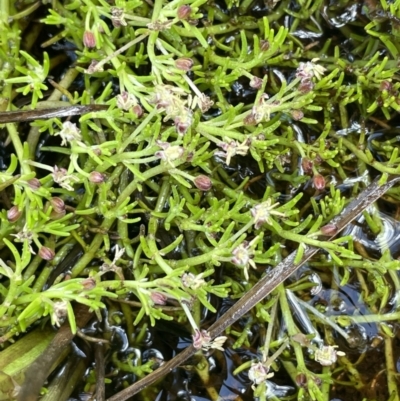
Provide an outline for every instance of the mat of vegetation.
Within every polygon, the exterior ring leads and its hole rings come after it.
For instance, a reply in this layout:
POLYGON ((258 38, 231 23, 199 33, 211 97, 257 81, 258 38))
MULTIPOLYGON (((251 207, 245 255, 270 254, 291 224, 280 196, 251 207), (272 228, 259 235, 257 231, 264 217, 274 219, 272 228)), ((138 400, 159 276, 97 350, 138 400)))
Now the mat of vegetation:
POLYGON ((241 400, 399 401, 400 346, 399 327, 400 187, 394 183, 400 178, 400 93, 400 0, 172 0, 17 0, 3 0, 0 7, 0 400, 35 400, 40 390, 41 400, 75 400, 120 401, 132 398, 123 390, 160 368, 190 345, 198 352, 171 371, 155 376, 136 398, 142 400, 241 400), (291 254, 298 269, 246 313, 240 314, 238 299, 248 300, 256 284, 272 273, 291 254), (391 183, 339 232, 333 220, 372 183, 381 186, 391 183), (230 314, 233 323, 217 337, 212 329, 230 314), (311 248, 319 250, 313 257, 302 259, 311 248))

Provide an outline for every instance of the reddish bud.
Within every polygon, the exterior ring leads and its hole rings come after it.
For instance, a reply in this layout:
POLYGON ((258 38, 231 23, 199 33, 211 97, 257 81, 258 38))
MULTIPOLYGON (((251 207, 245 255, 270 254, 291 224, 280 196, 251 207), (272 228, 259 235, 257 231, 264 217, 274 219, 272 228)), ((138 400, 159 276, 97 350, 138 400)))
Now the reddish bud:
POLYGON ((143 115, 143 110, 141 106, 140 105, 136 105, 132 108, 132 112, 139 118, 143 115))
POLYGON ((159 292, 151 292, 150 296, 151 298, 151 299, 155 305, 165 305, 167 300, 167 296, 159 292))
POLYGON ((212 187, 212 183, 210 178, 204 175, 199 175, 194 179, 194 183, 197 188, 203 191, 207 191, 211 189, 212 187))
POLYGON ((313 163, 309 158, 305 157, 301 159, 303 160, 302 161, 301 163, 305 174, 310 174, 312 173, 313 163))
POLYGON ((174 123, 175 127, 178 134, 183 135, 185 134, 192 123, 192 114, 193 113, 189 112, 186 114, 182 113, 182 114, 176 117, 175 116, 174 123))
POLYGON ((334 225, 330 223, 320 228, 320 230, 322 234, 327 236, 334 235, 337 233, 338 228, 335 223, 334 225))
POLYGON ((313 90, 314 86, 313 82, 309 80, 303 80, 300 84, 298 88, 299 91, 303 94, 305 94, 310 92, 313 90))
POLYGON ((188 5, 183 5, 179 7, 177 11, 177 15, 179 19, 188 20, 192 11, 192 8, 188 5))
POLYGON ((245 117, 243 121, 244 125, 248 126, 252 126, 257 124, 257 121, 253 112, 250 113, 250 114, 245 117))
POLYGON ((317 190, 321 190, 325 188, 326 183, 325 179, 322 175, 318 174, 313 177, 313 182, 314 186, 317 190))
POLYGON ((94 278, 90 277, 85 279, 81 282, 83 289, 88 290, 90 290, 96 287, 96 282, 94 278))
POLYGON ((256 76, 253 76, 251 79, 249 84, 251 88, 256 89, 260 89, 262 85, 263 81, 262 79, 256 76))
POLYGON ((53 211, 59 214, 65 212, 65 204, 63 200, 61 198, 57 197, 54 197, 50 199, 50 203, 52 207, 53 211))
POLYGON ((13 223, 15 222, 21 217, 22 213, 18 208, 17 206, 12 206, 7 212, 7 218, 9 222, 13 223))
POLYGON ((83 42, 84 46, 88 48, 92 48, 96 47, 96 39, 94 33, 91 31, 85 31, 83 37, 83 42))
POLYGON ((187 57, 183 57, 176 60, 175 61, 175 66, 179 69, 185 71, 189 71, 192 67, 194 63, 192 59, 187 57))
POLYGON ((104 175, 96 171, 94 171, 90 173, 89 177, 89 181, 93 183, 98 184, 103 183, 105 179, 104 175))
POLYGON ((380 87, 380 91, 384 91, 385 90, 389 92, 392 90, 392 83, 389 81, 385 80, 381 82, 380 87))
POLYGON ((300 120, 304 117, 304 113, 300 110, 293 110, 290 112, 293 119, 293 120, 298 121, 300 120))
POLYGON ((47 247, 43 246, 42 246, 39 251, 38 255, 43 259, 49 261, 53 260, 55 256, 55 252, 51 249, 47 247))
POLYGON ((307 384, 307 378, 305 374, 304 373, 300 373, 296 376, 295 380, 298 387, 300 387, 305 388, 307 384))
POLYGON ((41 185, 40 181, 36 178, 32 178, 27 182, 29 186, 33 191, 38 190, 41 186, 41 185))

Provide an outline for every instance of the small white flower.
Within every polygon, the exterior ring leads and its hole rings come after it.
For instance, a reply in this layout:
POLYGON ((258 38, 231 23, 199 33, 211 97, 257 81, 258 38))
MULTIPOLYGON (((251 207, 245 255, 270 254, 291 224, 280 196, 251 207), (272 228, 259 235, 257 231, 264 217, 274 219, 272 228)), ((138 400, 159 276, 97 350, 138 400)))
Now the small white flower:
POLYGON ((211 349, 217 349, 224 352, 224 348, 222 346, 228 338, 224 336, 220 336, 212 340, 210 334, 205 330, 201 330, 195 329, 195 334, 191 337, 193 337, 193 346, 197 349, 201 349, 204 351, 208 351, 211 349))
POLYGON ((71 186, 75 183, 79 181, 79 178, 71 174, 68 174, 67 170, 64 168, 59 168, 55 166, 54 165, 53 172, 51 175, 55 183, 59 184, 62 188, 72 191, 75 189, 71 186))
POLYGON ((316 349, 315 356, 315 361, 319 362, 322 366, 329 366, 333 364, 337 361, 337 356, 344 356, 345 354, 344 352, 340 351, 336 351, 337 346, 332 346, 328 345, 330 346, 323 346, 317 350, 316 349))
POLYGON ((15 237, 18 243, 19 242, 25 242, 25 240, 28 244, 29 250, 31 254, 36 254, 31 246, 34 236, 34 233, 28 229, 27 225, 25 224, 22 230, 16 234, 10 234, 10 235, 15 237))
POLYGON ((282 217, 286 217, 284 213, 272 209, 279 205, 279 203, 272 204, 272 199, 270 198, 262 203, 254 207, 250 210, 251 214, 254 219, 255 227, 257 229, 261 227, 265 223, 272 224, 271 217, 273 215, 282 217))
POLYGON ((125 111, 128 111, 138 104, 136 97, 132 94, 129 93, 125 91, 122 92, 122 93, 116 96, 117 103, 117 107, 125 111))
POLYGON ((62 123, 63 127, 61 131, 56 134, 57 136, 61 136, 62 139, 61 146, 66 146, 68 142, 77 141, 81 141, 82 139, 82 135, 81 137, 80 131, 77 127, 76 124, 70 122, 70 121, 66 121, 62 123))
POLYGON ((174 161, 178 159, 183 155, 184 151, 184 149, 180 146, 173 146, 166 142, 156 141, 157 145, 163 149, 162 151, 157 151, 155 154, 156 157, 166 162, 173 167, 175 167, 173 163, 173 161, 174 161))
POLYGON ((123 9, 116 7, 112 7, 111 10, 111 18, 113 26, 117 28, 123 26, 127 26, 127 23, 125 19, 125 14, 123 9))
POLYGON ((243 267, 244 271, 245 279, 248 280, 249 278, 248 272, 248 268, 250 265, 253 269, 257 269, 255 262, 251 259, 254 255, 254 251, 251 246, 259 239, 256 236, 250 243, 245 241, 237 247, 232 251, 232 255, 231 262, 237 266, 243 267))
POLYGON ((241 144, 237 141, 229 139, 230 138, 225 138, 225 142, 218 143, 218 146, 224 150, 213 153, 217 156, 221 157, 226 158, 226 164, 229 166, 232 156, 239 155, 243 156, 247 155, 249 148, 250 143, 248 139, 247 139, 241 144))
POLYGON ((316 62, 320 59, 316 58, 315 58, 309 62, 304 63, 302 61, 296 71, 296 77, 301 78, 301 82, 308 81, 315 76, 317 80, 320 80, 323 76, 326 71, 326 69, 320 65, 316 64, 316 62))
POLYGON ((273 377, 275 373, 269 373, 269 367, 264 365, 261 361, 256 363, 252 363, 251 367, 249 370, 248 374, 249 378, 253 383, 255 385, 259 385, 266 381, 269 378, 273 377))
POLYGON ((125 251, 125 248, 120 248, 117 244, 115 247, 115 255, 113 261, 110 263, 112 264, 104 263, 100 266, 100 270, 104 273, 109 272, 107 271, 112 271, 116 273, 123 282, 124 278, 123 273, 121 267, 117 266, 117 264, 118 260, 122 257, 125 251))
POLYGON ((206 284, 205 280, 203 279, 203 275, 202 273, 198 275, 197 276, 191 273, 184 273, 181 278, 182 285, 187 288, 189 288, 193 290, 196 290, 200 288, 206 284))

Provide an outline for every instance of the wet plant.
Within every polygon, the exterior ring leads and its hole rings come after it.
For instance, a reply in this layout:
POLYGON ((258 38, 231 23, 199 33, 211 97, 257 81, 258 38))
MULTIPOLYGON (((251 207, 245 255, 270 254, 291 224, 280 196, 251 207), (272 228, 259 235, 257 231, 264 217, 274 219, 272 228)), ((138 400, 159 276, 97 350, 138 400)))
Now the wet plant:
MULTIPOLYGON (((321 1, 172 1, 56 0, 50 3, 3 2, 0 7, 0 310, 0 340, 5 353, 45 326, 67 327, 95 351, 96 367, 83 363, 84 379, 70 387, 94 395, 96 386, 104 391, 96 399, 122 400, 119 392, 164 364, 172 355, 161 346, 159 330, 175 332, 175 342, 192 343, 197 351, 195 360, 185 365, 185 377, 197 377, 211 401, 227 396, 326 401, 332 398, 394 400, 398 398, 396 358, 399 276, 399 187, 394 186, 339 233, 333 220, 376 178, 381 186, 400 174, 398 122, 399 100, 398 33, 399 1, 339 2, 327 5, 321 1), (293 264, 300 264, 310 247, 320 250, 304 266, 217 337, 210 328, 221 316, 224 303, 235 303, 294 251, 293 264), (222 350, 236 351, 234 381, 243 391, 224 393, 212 369, 223 369, 222 350), (89 316, 85 321, 75 312, 78 304, 86 306, 89 316), (368 355, 374 354, 380 370, 368 369, 368 355), (378 392, 384 382, 388 391, 378 392), (100 342, 107 352, 97 351, 100 342)), ((8 366, 3 367, 8 388, 0 396, 19 399, 29 392, 27 383, 8 366)), ((146 399, 163 390, 173 391, 158 381, 141 392, 146 399)), ((204 396, 200 389, 181 387, 184 392, 204 396)))

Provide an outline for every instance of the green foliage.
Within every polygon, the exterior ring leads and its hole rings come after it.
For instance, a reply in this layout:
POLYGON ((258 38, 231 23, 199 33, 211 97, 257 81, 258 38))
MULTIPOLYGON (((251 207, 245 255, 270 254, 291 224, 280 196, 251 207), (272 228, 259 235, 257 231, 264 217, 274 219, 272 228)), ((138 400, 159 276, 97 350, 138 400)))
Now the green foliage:
MULTIPOLYGON (((241 369, 264 371, 263 381, 252 380, 255 395, 264 401, 272 369, 278 372, 277 358, 295 385, 296 399, 328 401, 332 383, 346 373, 352 386, 359 379, 357 369, 344 356, 328 365, 320 358, 325 345, 333 352, 336 332, 348 340, 342 327, 361 320, 359 316, 326 316, 314 307, 306 309, 302 303, 314 297, 316 282, 306 277, 318 275, 321 288, 354 286, 361 289, 359 296, 369 318, 388 342, 393 332, 382 316, 394 321, 399 313, 389 312, 392 291, 400 291, 396 272, 400 267, 387 242, 378 240, 389 219, 378 208, 398 208, 399 192, 395 187, 383 201, 367 211, 359 221, 379 243, 371 252, 351 231, 334 240, 327 240, 326 227, 379 172, 383 181, 391 174, 400 174, 399 138, 396 120, 399 109, 399 1, 370 1, 354 5, 346 0, 327 5, 321 1, 265 1, 267 12, 259 19, 251 1, 227 1, 216 6, 204 0, 166 2, 83 0, 47 3, 40 25, 54 33, 42 46, 49 47, 62 40, 73 45, 74 61, 63 73, 56 72, 59 61, 49 50, 41 61, 24 29, 25 3, 0 5, 0 111, 13 111, 28 103, 28 110, 60 105, 108 105, 107 111, 90 111, 72 120, 39 116, 24 133, 24 124, 6 123, 0 138, 7 156, 0 172, 0 339, 5 345, 30 327, 48 322, 58 327, 67 319, 74 333, 77 329, 73 308, 75 301, 88 306, 100 320, 102 310, 112 308, 129 335, 128 344, 141 345, 141 334, 161 319, 186 325, 195 335, 200 332, 202 310, 216 312, 213 296, 237 299, 294 249, 299 261, 309 245, 322 250, 306 267, 307 275, 281 285, 273 296, 255 308, 245 323, 227 329, 235 347, 251 347, 253 327, 269 326, 260 361, 245 362, 241 369), (323 364, 322 374, 310 370, 309 358, 323 364), (55 90, 48 96, 49 83, 53 78, 55 90), (342 26, 343 14, 352 16, 342 26), (276 358, 268 355, 269 349, 277 352, 276 358), (282 333, 272 328, 282 323, 282 333), (319 348, 307 338, 314 336, 319 348), (329 33, 322 27, 329 20, 329 33), (281 323, 275 316, 279 306, 281 323)), ((154 368, 151 362, 119 360, 116 353, 112 358, 115 368, 142 377, 154 368)), ((393 394, 393 375, 388 368, 388 385, 393 394)), ((95 381, 91 372, 86 383, 95 381)))

